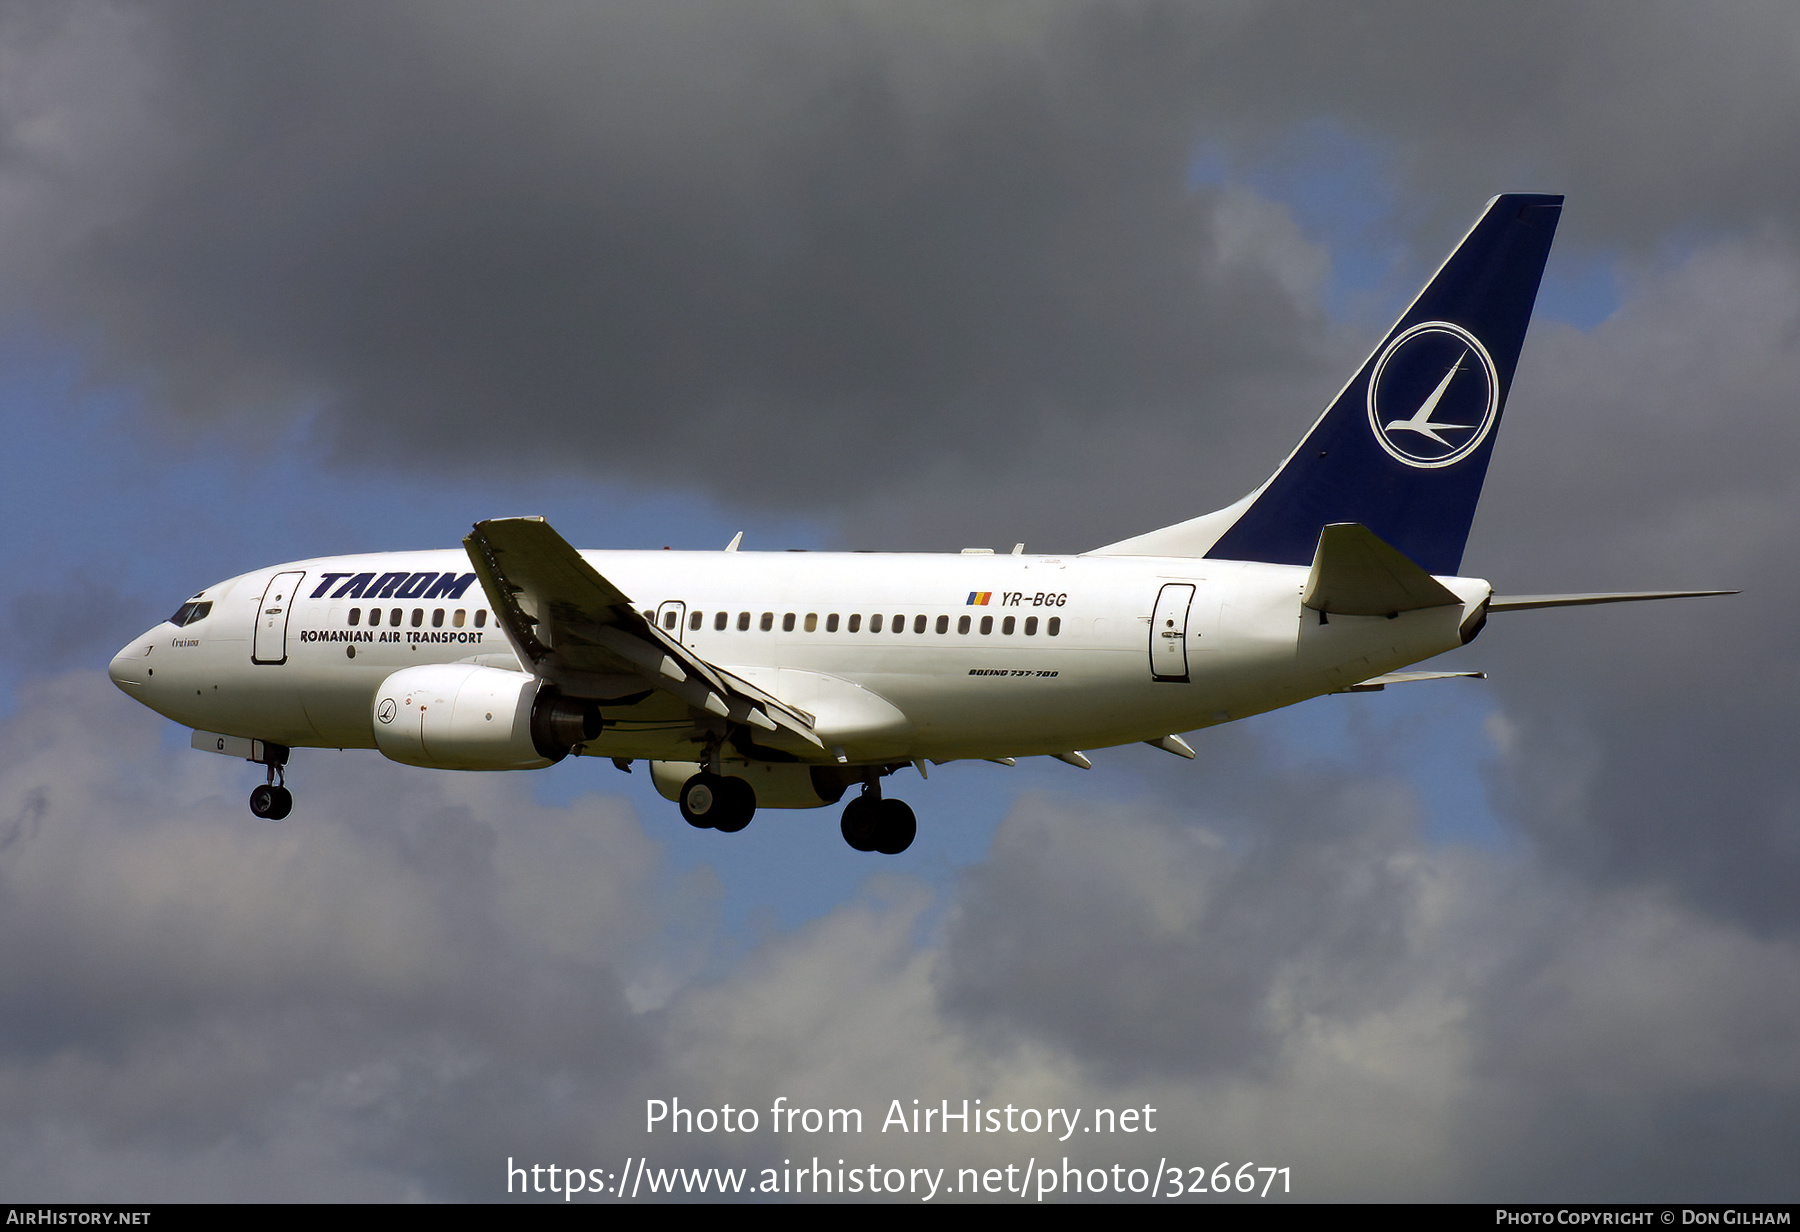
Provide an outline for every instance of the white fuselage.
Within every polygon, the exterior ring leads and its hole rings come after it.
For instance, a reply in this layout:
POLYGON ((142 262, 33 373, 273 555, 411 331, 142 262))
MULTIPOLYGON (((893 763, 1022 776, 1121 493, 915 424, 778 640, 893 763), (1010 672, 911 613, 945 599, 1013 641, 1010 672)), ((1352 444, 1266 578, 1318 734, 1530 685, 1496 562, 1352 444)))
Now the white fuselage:
MULTIPOLYGON (((1327 622, 1301 604, 1308 569, 1259 563, 1154 557, 629 551, 581 555, 691 651, 815 717, 827 759, 861 763, 1034 755, 1123 744, 1214 725, 1330 692, 1455 648, 1463 621, 1492 593, 1484 580, 1441 578, 1464 602, 1391 617, 1332 615, 1327 622)), ((243 575, 201 592, 213 606, 205 618, 180 628, 165 622, 134 641, 112 662, 112 676, 129 693, 162 714, 194 728, 293 746, 374 748, 372 704, 384 679, 402 669, 478 658, 490 667, 520 667, 477 582, 450 594, 471 569, 463 551, 447 550, 305 560, 243 575), (364 578, 408 577, 384 597, 364 578), (425 575, 447 580, 433 599, 425 575)), ((622 758, 693 759, 697 754, 688 713, 664 693, 605 702, 606 729, 583 753, 622 758)))

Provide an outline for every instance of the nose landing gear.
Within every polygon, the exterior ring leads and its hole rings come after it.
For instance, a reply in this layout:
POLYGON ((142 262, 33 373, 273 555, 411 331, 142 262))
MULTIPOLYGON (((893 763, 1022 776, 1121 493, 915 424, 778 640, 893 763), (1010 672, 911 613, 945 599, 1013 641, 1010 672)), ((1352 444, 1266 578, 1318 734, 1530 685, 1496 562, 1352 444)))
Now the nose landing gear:
POLYGON ((267 782, 252 791, 249 803, 251 812, 259 818, 278 822, 290 814, 293 802, 292 794, 285 786, 284 768, 287 751, 285 747, 267 744, 264 763, 267 774, 267 782))

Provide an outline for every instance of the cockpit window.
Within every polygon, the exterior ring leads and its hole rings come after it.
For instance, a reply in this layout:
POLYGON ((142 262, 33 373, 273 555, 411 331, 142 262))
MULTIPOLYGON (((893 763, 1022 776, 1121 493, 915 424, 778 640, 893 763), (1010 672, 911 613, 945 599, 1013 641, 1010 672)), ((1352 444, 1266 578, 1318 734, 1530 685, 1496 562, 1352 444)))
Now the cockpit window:
POLYGON ((210 601, 191 601, 184 603, 168 621, 178 627, 184 627, 205 619, 209 614, 213 605, 210 601))

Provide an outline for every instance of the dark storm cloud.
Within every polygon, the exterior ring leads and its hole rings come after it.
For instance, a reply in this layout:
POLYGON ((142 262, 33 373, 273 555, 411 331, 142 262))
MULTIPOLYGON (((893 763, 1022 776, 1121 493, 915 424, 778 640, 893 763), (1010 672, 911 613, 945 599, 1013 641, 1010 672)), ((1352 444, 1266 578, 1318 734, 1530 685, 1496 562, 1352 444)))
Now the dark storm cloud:
MULTIPOLYGON (((945 8, 917 18, 815 6, 675 6, 309 8, 233 13, 177 6, 127 18, 146 53, 145 117, 113 118, 161 155, 112 177, 119 204, 102 226, 71 238, 50 283, 63 320, 98 323, 110 353, 188 410, 261 415, 319 402, 343 453, 441 465, 481 445, 488 464, 597 470, 723 490, 770 505, 804 504, 898 481, 944 447, 1002 451, 1024 415, 1087 415, 1121 401, 1168 401, 1271 361, 1262 340, 1297 322, 1298 308, 1255 266, 1223 271, 1224 301, 1201 293, 1203 212, 1182 190, 1187 128, 1120 129, 1117 99, 1141 93, 1122 64, 1069 78, 1054 62, 1084 22, 1029 9, 972 19, 945 8)), ((1143 45, 1151 34, 1130 21, 1102 41, 1143 45)), ((74 19, 45 37, 104 41, 74 19)), ((50 196, 59 189, 26 164, 17 175, 50 196)))
MULTIPOLYGON (((1429 264, 1487 194, 1527 182, 1576 194, 1570 240, 1651 247, 1671 233, 1795 217, 1787 165, 1766 155, 1795 143, 1790 14, 1779 8, 1705 21, 1688 9, 1634 9, 1629 23, 1568 6, 1456 7, 925 5, 580 4, 16 9, 0 32, 15 66, 4 163, 21 271, 12 301, 90 337, 115 368, 155 384, 183 412, 263 419, 313 408, 344 458, 592 472, 690 486, 769 507, 816 509, 977 485, 1003 493, 1033 531, 1128 533, 1128 514, 1185 515, 1193 498, 1153 486, 1127 510, 1080 521, 1058 514, 1098 437, 1159 452, 1178 439, 1204 478, 1243 483, 1234 439, 1247 433, 1262 470, 1337 375, 1315 295, 1283 274, 1294 240, 1232 257, 1217 190, 1190 191, 1187 169, 1202 141, 1243 170, 1278 155, 1281 134, 1323 116, 1386 153, 1405 200, 1387 226, 1429 264), (1311 376, 1298 405, 1271 427, 1242 423, 1242 410, 1289 399, 1293 374, 1311 376)), ((1108 481, 1157 463, 1101 443, 1108 481)))
POLYGON ((1800 680, 1800 664, 1775 614, 1800 602, 1792 528, 1800 521, 1800 490, 1792 479, 1800 432, 1793 410, 1800 379, 1800 274, 1790 239, 1760 233, 1707 246, 1672 266, 1631 279, 1620 312, 1587 334, 1552 326, 1535 335, 1465 566, 1494 580, 1501 592, 1671 586, 1742 587, 1743 596, 1601 612, 1498 616, 1464 658, 1490 668, 1520 745, 1498 779, 1511 816, 1562 863, 1596 877, 1660 883, 1730 919, 1790 934, 1800 919, 1789 887, 1800 873, 1790 696, 1800 680))
POLYGON ((110 657, 120 646, 143 628, 148 601, 83 575, 67 579, 60 588, 33 589, 17 595, 12 601, 12 633, 8 653, 23 667, 98 661, 110 657))

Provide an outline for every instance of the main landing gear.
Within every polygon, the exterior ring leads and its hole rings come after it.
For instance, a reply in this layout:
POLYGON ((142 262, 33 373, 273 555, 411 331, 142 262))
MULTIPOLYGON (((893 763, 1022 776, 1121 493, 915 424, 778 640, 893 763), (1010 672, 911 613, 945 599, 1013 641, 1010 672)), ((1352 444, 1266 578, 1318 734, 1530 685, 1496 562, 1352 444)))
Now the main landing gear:
POLYGON ((689 778, 681 788, 679 806, 683 818, 692 826, 703 829, 710 828, 729 833, 740 831, 749 824, 756 810, 756 796, 751 784, 742 779, 703 771, 689 778))
POLYGON ((855 850, 895 855, 906 851, 916 836, 917 826, 914 811, 900 799, 883 799, 880 793, 878 780, 871 778, 865 785, 861 794, 846 805, 841 818, 841 832, 846 842, 855 850))
POLYGON ((267 782, 253 790, 249 801, 251 812, 259 818, 278 822, 290 814, 293 803, 292 793, 285 787, 284 768, 288 749, 277 745, 263 745, 267 782))

